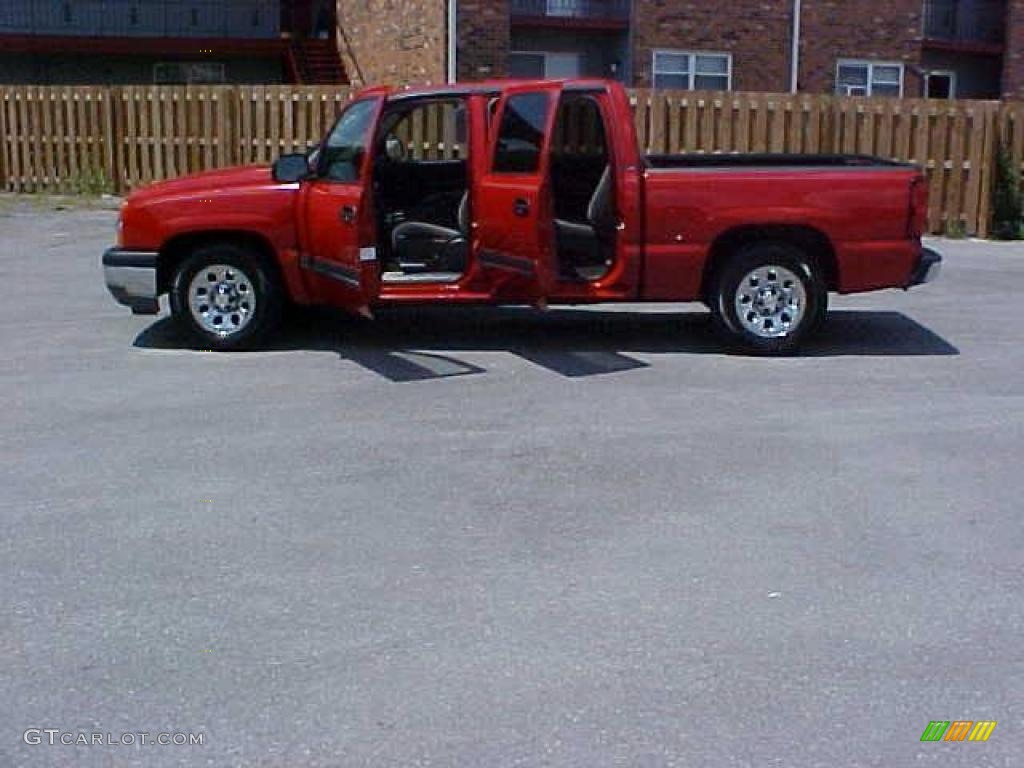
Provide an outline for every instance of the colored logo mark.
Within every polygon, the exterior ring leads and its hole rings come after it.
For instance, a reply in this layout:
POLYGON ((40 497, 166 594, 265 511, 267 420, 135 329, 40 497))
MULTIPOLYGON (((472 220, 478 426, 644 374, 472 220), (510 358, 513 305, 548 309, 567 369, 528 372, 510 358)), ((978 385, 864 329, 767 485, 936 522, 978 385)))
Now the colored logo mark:
POLYGON ((987 741, 997 724, 997 721, 930 721, 921 737, 921 742, 950 741, 960 742, 965 741, 987 741))

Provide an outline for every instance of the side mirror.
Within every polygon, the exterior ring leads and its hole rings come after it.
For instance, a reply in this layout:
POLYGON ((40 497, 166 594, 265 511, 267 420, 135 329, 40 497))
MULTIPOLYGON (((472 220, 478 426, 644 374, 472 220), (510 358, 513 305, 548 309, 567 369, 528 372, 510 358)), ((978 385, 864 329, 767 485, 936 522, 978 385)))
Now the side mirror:
POLYGON ((298 153, 281 155, 274 163, 272 169, 273 179, 278 182, 291 183, 300 181, 310 176, 310 167, 307 155, 298 153))

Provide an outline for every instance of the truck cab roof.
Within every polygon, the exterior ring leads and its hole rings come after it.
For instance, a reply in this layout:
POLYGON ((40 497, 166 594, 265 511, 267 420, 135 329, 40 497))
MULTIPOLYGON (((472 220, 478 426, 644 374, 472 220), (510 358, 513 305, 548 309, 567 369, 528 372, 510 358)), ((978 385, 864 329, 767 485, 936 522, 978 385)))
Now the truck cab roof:
POLYGON ((495 79, 466 83, 421 85, 400 87, 390 86, 375 86, 362 89, 355 94, 354 99, 376 96, 384 96, 390 101, 428 97, 441 98, 458 98, 476 94, 496 95, 510 88, 534 86, 551 83, 560 84, 565 91, 603 91, 614 85, 618 85, 617 81, 593 78, 586 79, 573 78, 548 80, 526 79, 495 79))

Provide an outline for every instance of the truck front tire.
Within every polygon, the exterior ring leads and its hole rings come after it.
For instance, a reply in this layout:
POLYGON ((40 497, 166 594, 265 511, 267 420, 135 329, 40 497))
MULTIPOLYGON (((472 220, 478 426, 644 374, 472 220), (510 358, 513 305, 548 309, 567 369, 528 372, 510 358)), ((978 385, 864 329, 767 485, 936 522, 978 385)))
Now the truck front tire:
POLYGON ((798 248, 786 242, 763 242, 745 246, 730 258, 718 275, 710 304, 716 326, 730 341, 755 354, 778 355, 793 353, 821 323, 827 311, 827 287, 822 274, 815 261, 798 248))
POLYGON ((201 348, 222 351, 250 348, 261 344, 279 323, 282 309, 281 288, 261 255, 243 246, 230 243, 215 243, 199 247, 183 260, 174 273, 170 293, 171 314, 201 348))

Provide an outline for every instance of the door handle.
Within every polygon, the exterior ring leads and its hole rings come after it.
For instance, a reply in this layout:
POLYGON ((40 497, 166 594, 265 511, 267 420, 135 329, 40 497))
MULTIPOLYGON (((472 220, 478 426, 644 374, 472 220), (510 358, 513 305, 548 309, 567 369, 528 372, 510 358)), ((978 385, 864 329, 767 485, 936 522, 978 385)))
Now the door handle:
POLYGON ((339 218, 343 223, 349 224, 355 221, 357 212, 355 207, 351 205, 345 205, 340 209, 339 218))
POLYGON ((524 198, 517 198, 513 204, 513 211, 516 216, 525 217, 529 214, 530 204, 528 200, 524 198))

